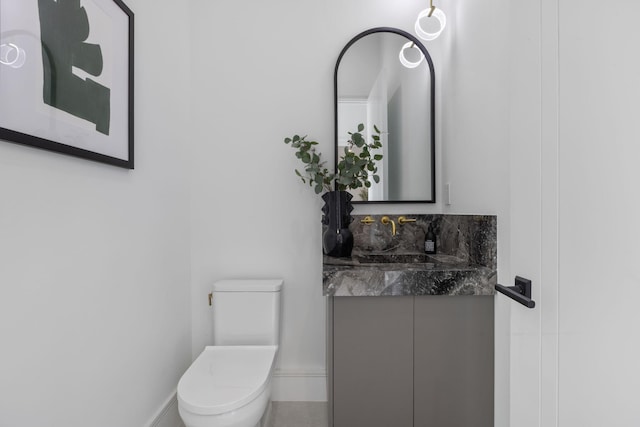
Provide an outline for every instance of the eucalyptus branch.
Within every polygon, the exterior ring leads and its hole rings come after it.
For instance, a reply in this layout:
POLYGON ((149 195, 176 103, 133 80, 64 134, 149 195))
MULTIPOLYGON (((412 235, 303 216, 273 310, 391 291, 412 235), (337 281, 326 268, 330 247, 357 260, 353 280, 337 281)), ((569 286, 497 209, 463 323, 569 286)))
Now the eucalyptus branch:
POLYGON ((359 124, 356 133, 349 132, 350 137, 349 146, 345 148, 343 156, 337 164, 338 175, 337 180, 338 190, 355 189, 363 187, 370 188, 371 184, 369 178, 371 173, 371 178, 378 184, 381 178, 377 175, 378 169, 375 162, 382 160, 383 156, 372 152, 382 147, 380 140, 380 131, 374 124, 374 132, 371 143, 367 144, 361 132, 364 130, 364 124, 359 124), (353 148, 354 146, 360 149, 360 153, 358 155, 353 148))
POLYGON ((314 188, 315 193, 319 195, 323 190, 331 191, 333 182, 341 190, 371 187, 370 177, 377 183, 381 180, 377 174, 378 169, 375 163, 384 157, 380 154, 373 154, 372 151, 381 148, 380 136, 381 132, 375 125, 371 143, 367 144, 362 134, 365 125, 359 124, 355 133, 349 132, 350 137, 349 144, 337 165, 337 174, 330 172, 325 166, 325 162, 321 161, 321 154, 316 152, 315 146, 319 144, 315 141, 308 141, 306 136, 295 135, 284 139, 285 144, 290 144, 296 151, 295 156, 302 161, 305 166, 303 172, 295 169, 296 175, 300 177, 302 182, 314 188), (359 153, 355 153, 354 146, 358 149, 359 153))
POLYGON ((321 153, 316 153, 315 146, 319 144, 315 141, 310 141, 306 140, 307 136, 300 137, 299 135, 294 135, 293 137, 284 139, 285 144, 291 144, 292 147, 297 149, 295 156, 299 159, 306 165, 303 173, 295 168, 295 173, 301 178, 302 182, 314 188, 315 193, 318 194, 324 190, 331 191, 331 184, 334 178, 334 174, 329 171, 325 166, 325 162, 321 161, 321 153))

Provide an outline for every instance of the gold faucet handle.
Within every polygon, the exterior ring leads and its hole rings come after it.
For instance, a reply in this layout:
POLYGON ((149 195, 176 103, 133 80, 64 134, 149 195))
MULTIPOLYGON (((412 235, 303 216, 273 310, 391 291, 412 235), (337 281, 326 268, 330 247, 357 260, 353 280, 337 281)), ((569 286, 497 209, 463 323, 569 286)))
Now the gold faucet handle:
POLYGON ((398 223, 401 225, 412 222, 416 222, 416 219, 414 218, 407 218, 404 216, 400 216, 398 219, 398 223))
POLYGON ((387 216, 383 216, 381 219, 381 223, 386 225, 387 224, 391 223, 392 227, 392 236, 395 236, 396 234, 396 225, 394 221, 387 216))
POLYGON ((374 223, 375 221, 371 216, 367 216, 359 222, 369 225, 370 224, 374 223))

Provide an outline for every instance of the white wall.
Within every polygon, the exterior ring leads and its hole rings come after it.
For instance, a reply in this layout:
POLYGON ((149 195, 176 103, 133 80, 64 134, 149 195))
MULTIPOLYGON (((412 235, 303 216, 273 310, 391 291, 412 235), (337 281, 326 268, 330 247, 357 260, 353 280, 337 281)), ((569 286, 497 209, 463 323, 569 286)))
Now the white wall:
MULTIPOLYGON (((282 374, 302 374, 303 390, 291 394, 286 384, 275 390, 277 399, 322 398, 323 392, 316 392, 325 369, 325 301, 321 294, 320 198, 296 179, 293 169, 299 166, 292 149, 281 141, 294 133, 307 134, 321 143, 319 149, 330 165, 333 155, 333 74, 336 58, 345 43, 361 31, 376 26, 394 26, 413 32, 414 17, 427 5, 422 1, 332 1, 318 2, 286 0, 275 2, 246 1, 220 2, 194 0, 191 37, 193 53, 192 96, 194 156, 192 166, 192 220, 193 356, 212 340, 211 315, 206 296, 215 280, 232 277, 281 277, 285 279, 282 348, 278 368, 282 374)), ((508 264, 508 193, 507 52, 506 0, 491 8, 473 1, 457 0, 441 4, 450 17, 449 28, 437 42, 426 44, 435 61, 437 85, 437 124, 438 203, 433 205, 358 206, 356 212, 423 213, 435 212, 497 214, 499 227, 499 258, 501 277, 508 264), (451 182, 454 202, 444 209, 441 189, 444 182, 451 182)), ((504 394, 507 378, 500 378, 498 388, 504 394)))
MULTIPOLYGON (((0 227, 2 259, 0 308, 3 356, 0 416, 12 425, 63 425, 84 425, 89 414, 101 415, 95 425, 141 426, 169 395, 191 358, 211 341, 211 315, 206 296, 215 280, 233 277, 281 277, 285 279, 282 345, 279 363, 280 381, 276 399, 322 399, 325 373, 325 301, 321 294, 320 199, 294 177, 293 169, 299 166, 292 150, 281 141, 294 133, 306 133, 318 140, 325 159, 331 161, 333 150, 333 72, 338 53, 349 39, 366 28, 392 25, 412 32, 414 19, 426 3, 416 0, 391 3, 380 0, 305 2, 290 0, 269 3, 256 1, 222 2, 192 0, 190 10, 165 1, 128 0, 137 17, 136 171, 130 172, 10 144, 0 144, 0 184, 4 198, 0 227), (191 271, 192 355, 184 349, 189 347, 189 267, 191 271), (81 403, 76 418, 68 419, 74 398, 81 403), (27 410, 34 399, 42 405, 43 411, 27 410), (29 414, 24 424, 15 421, 24 410, 29 414)), ((499 215, 499 266, 501 278, 508 265, 508 185, 507 102, 504 9, 457 0, 441 5, 449 17, 449 28, 438 41, 427 44, 436 66, 437 104, 438 203, 431 205, 358 206, 356 213, 483 213, 499 215), (447 181, 452 187, 452 205, 444 207, 441 188, 447 181)), ((504 393, 504 381, 498 378, 497 393, 504 393)))
POLYGON ((414 0, 397 3, 361 0, 346 2, 338 0, 319 2, 286 0, 275 2, 255 1, 228 2, 194 1, 192 10, 193 86, 192 104, 194 133, 192 225, 193 351, 196 356, 211 339, 211 315, 206 296, 215 280, 228 277, 281 277, 285 280, 282 343, 278 369, 286 374, 302 374, 309 394, 275 390, 276 398, 287 399, 324 398, 325 350, 325 300, 322 295, 320 223, 322 200, 295 178, 293 169, 299 166, 291 148, 282 142, 283 138, 297 133, 306 134, 320 142, 319 149, 331 164, 333 155, 333 74, 336 58, 345 43, 361 31, 376 26, 392 26, 409 29, 425 2, 414 0))
POLYGON ((189 220, 188 209, 189 201, 185 130, 188 126, 188 69, 187 10, 169 1, 129 0, 128 4, 136 14, 136 169, 131 171, 4 142, 0 143, 0 420, 0 426, 139 427, 147 424, 175 389, 178 378, 190 362, 189 220))

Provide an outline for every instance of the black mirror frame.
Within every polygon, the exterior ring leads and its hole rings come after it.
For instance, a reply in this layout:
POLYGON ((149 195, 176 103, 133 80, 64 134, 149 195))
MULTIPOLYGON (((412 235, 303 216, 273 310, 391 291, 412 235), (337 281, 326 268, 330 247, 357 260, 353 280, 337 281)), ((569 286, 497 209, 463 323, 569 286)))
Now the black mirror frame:
POLYGON ((436 203, 436 171, 435 148, 435 81, 434 66, 430 55, 425 47, 416 37, 405 31, 400 29, 389 27, 376 27, 364 31, 357 35, 348 42, 342 50, 339 55, 336 63, 334 75, 334 108, 335 144, 334 167, 335 172, 337 174, 338 154, 338 72, 341 60, 346 52, 355 42, 368 35, 372 34, 385 32, 398 34, 413 42, 422 52, 429 66, 431 88, 430 99, 430 118, 431 124, 430 128, 431 168, 431 199, 427 200, 392 200, 370 201, 352 201, 353 204, 388 203, 436 203))

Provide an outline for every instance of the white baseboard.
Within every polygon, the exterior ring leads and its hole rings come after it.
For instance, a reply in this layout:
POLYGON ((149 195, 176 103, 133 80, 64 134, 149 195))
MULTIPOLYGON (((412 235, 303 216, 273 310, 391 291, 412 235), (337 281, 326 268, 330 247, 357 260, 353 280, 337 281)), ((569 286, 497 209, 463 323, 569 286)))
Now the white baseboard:
POLYGON ((327 401, 327 376, 325 370, 309 371, 276 370, 274 374, 272 388, 272 401, 306 401, 310 402, 327 401))
POLYGON ((148 426, 151 427, 184 427, 178 411, 178 405, 175 391, 167 400, 158 413, 151 422, 148 426))

